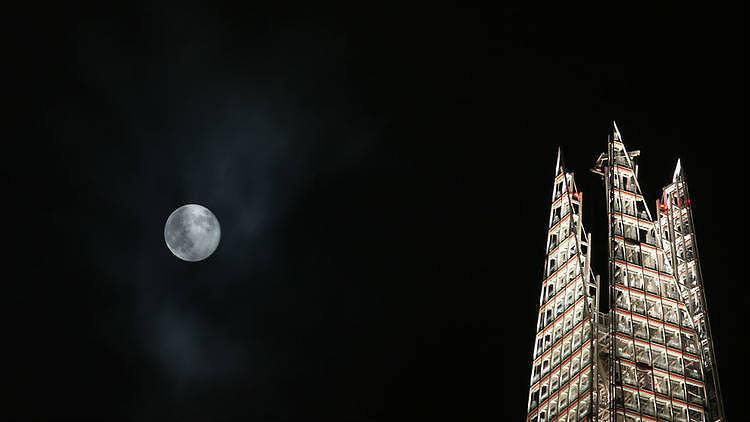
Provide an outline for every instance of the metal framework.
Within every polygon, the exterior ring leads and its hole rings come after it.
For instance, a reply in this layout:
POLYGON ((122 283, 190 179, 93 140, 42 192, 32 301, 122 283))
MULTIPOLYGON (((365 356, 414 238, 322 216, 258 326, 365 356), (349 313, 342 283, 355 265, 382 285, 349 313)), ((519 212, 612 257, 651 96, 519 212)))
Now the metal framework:
POLYGON ((582 229, 582 194, 576 187, 573 174, 565 170, 558 149, 544 269, 529 391, 527 422, 575 421, 638 422, 644 421, 705 422, 725 421, 702 275, 700 269, 686 180, 679 161, 671 184, 664 188, 662 198, 656 203, 656 219, 651 215, 637 180, 639 151, 627 151, 617 126, 613 123, 613 132, 608 139, 607 152, 601 154, 591 171, 601 176, 605 191, 608 227, 608 282, 609 302, 605 313, 599 312, 599 279, 590 267, 591 236, 582 229))

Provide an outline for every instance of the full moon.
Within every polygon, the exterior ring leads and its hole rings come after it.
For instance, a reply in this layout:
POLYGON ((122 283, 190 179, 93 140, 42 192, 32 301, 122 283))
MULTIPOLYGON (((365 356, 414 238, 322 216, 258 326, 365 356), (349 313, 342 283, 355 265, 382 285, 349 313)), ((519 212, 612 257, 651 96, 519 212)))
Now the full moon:
POLYGON ((204 260, 215 251, 219 243, 221 235, 220 225, 216 217, 209 209, 197 204, 187 204, 176 209, 168 218, 165 225, 164 236, 167 246, 174 255, 183 260, 191 262, 204 260))

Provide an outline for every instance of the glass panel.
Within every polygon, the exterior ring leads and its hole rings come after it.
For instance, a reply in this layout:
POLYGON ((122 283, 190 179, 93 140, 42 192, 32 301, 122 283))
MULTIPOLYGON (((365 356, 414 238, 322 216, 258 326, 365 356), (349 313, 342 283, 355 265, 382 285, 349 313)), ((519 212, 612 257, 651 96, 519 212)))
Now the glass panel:
POLYGON ((643 257, 643 261, 644 267, 651 269, 656 269, 656 260, 654 254, 648 251, 644 250, 642 252, 643 257))
POLYGON ((552 365, 553 367, 557 365, 560 361, 561 348, 562 347, 558 346, 553 349, 552 354, 552 365))
POLYGON ((636 410, 637 410, 638 406, 637 396, 632 392, 628 390, 624 390, 624 404, 627 409, 636 410))
POLYGON ((550 376, 550 394, 553 394, 558 390, 559 386, 559 374, 560 373, 556 372, 554 374, 550 376))
POLYGON ((591 373, 590 371, 586 371, 581 374, 580 379, 580 389, 581 391, 585 391, 587 389, 591 386, 591 373))
POLYGON ((660 418, 669 419, 671 418, 671 414, 670 403, 662 400, 656 400, 656 406, 657 414, 660 418))
POLYGON ((646 394, 641 394, 640 399, 641 411, 648 415, 655 415, 655 408, 654 397, 646 394))
POLYGON ((675 422, 687 422, 687 409, 681 405, 677 404, 673 404, 673 417, 675 422))
POLYGON ((637 370, 638 384, 640 388, 645 390, 652 391, 653 389, 651 371, 639 368, 637 370))
POLYGON ((659 393, 665 395, 669 395, 668 386, 668 380, 667 376, 661 374, 655 373, 654 376, 654 390, 659 393))
POLYGON ((632 329, 631 325, 630 316, 622 314, 617 314, 617 327, 618 331, 624 333, 628 335, 632 335, 632 329))
POLYGON ((529 410, 534 409, 538 406, 539 402, 539 392, 537 388, 530 393, 529 406, 529 410))
POLYGON ((682 344, 686 351, 693 354, 699 354, 697 349, 695 340, 695 336, 689 333, 681 332, 682 344))
POLYGON ((668 354, 668 358, 669 366, 670 371, 680 374, 683 374, 682 360, 679 356, 671 354, 668 354))
POLYGON ((643 289, 643 281, 641 277, 641 274, 634 271, 629 271, 629 280, 630 286, 638 289, 643 289))
POLYGON ((665 303, 663 306, 664 310, 664 319, 668 322, 675 324, 679 323, 678 316, 677 306, 673 304, 669 304, 665 303))
POLYGON ((581 343, 581 329, 579 328, 580 329, 576 329, 573 335, 572 342, 572 346, 573 348, 577 348, 581 343))
POLYGON ((578 416, 581 418, 588 414, 589 402, 588 396, 582 398, 579 403, 578 406, 578 416))
POLYGON ((672 397, 673 397, 684 400, 685 398, 684 383, 681 381, 672 379, 671 381, 670 379, 671 389, 671 393, 672 397))
POLYGON ((667 363, 666 352, 658 348, 654 348, 652 351, 652 361, 654 366, 661 369, 665 370, 668 368, 667 363))
POLYGON ((685 356, 684 361, 686 375, 694 379, 702 379, 700 365, 698 360, 686 357, 685 356))
POLYGON ((636 361, 640 363, 644 363, 650 365, 651 363, 650 355, 648 347, 644 345, 636 343, 635 347, 636 355, 636 361))
POLYGON ((554 342, 556 342, 562 338, 563 328, 563 321, 556 323, 554 327, 554 342))
POLYGON ((564 310, 565 310, 565 302, 564 297, 560 296, 556 301, 555 306, 555 317, 562 315, 564 310))
POLYGON ((645 301, 643 297, 641 296, 632 295, 631 299, 632 311, 640 314, 645 315, 645 301))
POLYGON ((617 338, 617 356, 625 358, 631 360, 633 359, 633 343, 632 341, 620 338, 617 338))
POLYGON ((651 293, 659 294, 659 286, 656 280, 656 278, 651 275, 646 274, 648 275, 645 275, 645 289, 651 293))
POLYGON ((558 405, 560 409, 564 409, 567 406, 568 402, 568 396, 567 392, 568 390, 567 388, 562 390, 559 396, 559 403, 558 405))
POLYGON ((568 397, 571 402, 577 398, 578 396, 578 383, 575 381, 570 384, 570 386, 568 396, 568 397))
POLYGON ((704 400, 703 389, 701 386, 694 385, 689 383, 686 384, 687 390, 687 394, 688 402, 696 404, 703 404, 704 400))
POLYGON ((637 239, 637 235, 636 230, 634 226, 625 222, 624 223, 624 237, 630 239, 636 240, 637 239))
POLYGON ((677 335, 676 331, 670 328, 666 328, 664 332, 667 346, 674 348, 679 348, 680 345, 678 336, 677 335))
POLYGON ((622 265, 617 264, 615 267, 615 273, 614 277, 616 282, 619 284, 624 284, 623 279, 623 274, 625 274, 625 271, 622 265))
POLYGON ((632 322, 634 335, 639 338, 646 339, 648 338, 648 335, 645 321, 635 318, 634 317, 632 322))
POLYGON ((588 347, 583 350, 582 351, 582 358, 581 356, 582 362, 582 366, 584 366, 588 365, 591 361, 591 351, 588 347))
MULTIPOLYGON (((640 257, 636 248, 632 247, 626 246, 626 261, 637 265, 640 265, 640 257)), ((626 237, 627 235, 627 229, 626 231, 626 237)))
POLYGON ((549 389, 548 380, 545 380, 540 386, 540 401, 544 401, 547 397, 549 392, 549 389))
POLYGON ((551 399, 549 403, 548 412, 548 416, 550 420, 554 419, 557 415, 557 399, 551 399))
POLYGON ((678 300, 680 298, 679 297, 676 285, 674 281, 665 281, 661 284, 664 290, 663 295, 674 300, 678 300))
POLYGON ((662 318, 662 308, 660 302, 653 300, 648 300, 648 315, 652 318, 661 320, 662 318))
POLYGON ((629 385, 637 385, 636 381, 635 372, 635 367, 628 365, 622 365, 621 371, 622 377, 623 382, 629 385))
POLYGON ((570 364, 571 370, 571 374, 573 374, 577 373, 580 369, 580 353, 578 353, 571 358, 570 364))
POLYGON ((651 341, 660 344, 664 344, 664 333, 662 325, 657 323, 649 323, 649 332, 651 341))
POLYGON ((591 322, 587 320, 583 325, 583 338, 587 339, 591 339, 592 337, 592 331, 591 333, 592 327, 591 322))
POLYGON ((570 378, 569 363, 565 363, 561 368, 560 373, 560 383, 562 384, 566 383, 569 379, 570 378))
POLYGON ((575 324, 577 324, 582 320, 583 316, 583 303, 577 305, 575 311, 575 318, 573 322, 575 324))
POLYGON ((701 412, 701 411, 690 408, 688 410, 689 414, 689 418, 690 422, 704 422, 703 416, 701 412))

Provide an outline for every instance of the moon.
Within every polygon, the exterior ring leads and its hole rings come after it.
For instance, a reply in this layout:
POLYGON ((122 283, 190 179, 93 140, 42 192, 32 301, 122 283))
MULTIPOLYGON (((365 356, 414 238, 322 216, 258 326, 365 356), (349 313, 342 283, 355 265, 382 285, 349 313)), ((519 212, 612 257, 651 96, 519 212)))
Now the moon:
POLYGON ((217 248, 221 237, 220 225, 214 214, 207 208, 197 204, 186 204, 176 209, 168 218, 165 225, 164 234, 165 242, 172 253, 177 257, 185 261, 194 262, 203 260, 210 256, 217 248))

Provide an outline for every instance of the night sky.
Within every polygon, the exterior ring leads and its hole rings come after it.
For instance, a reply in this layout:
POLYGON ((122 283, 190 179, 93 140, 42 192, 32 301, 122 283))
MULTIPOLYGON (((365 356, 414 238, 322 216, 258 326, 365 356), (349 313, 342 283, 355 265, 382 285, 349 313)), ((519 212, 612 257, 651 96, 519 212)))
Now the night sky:
POLYGON ((448 9, 350 3, 347 9, 182 1, 173 3, 36 6, 6 12, 6 97, 12 109, 3 156, 7 244, 14 244, 2 277, 5 316, 3 385, 11 387, 0 412, 2 420, 237 420, 272 421, 437 419, 515 421, 524 417, 557 145, 584 195, 584 224, 593 234, 594 269, 606 279, 605 221, 602 183, 588 170, 603 150, 615 119, 629 149, 641 149, 640 183, 652 211, 680 156, 688 178, 726 408, 732 421, 748 420, 747 356, 749 275, 747 268, 748 92, 748 10, 715 6, 609 4, 583 8, 572 5, 448 9), (163 226, 171 211, 186 203, 199 203, 214 211, 223 228, 219 249, 205 261, 190 264, 174 257, 164 243, 163 226))

